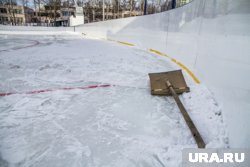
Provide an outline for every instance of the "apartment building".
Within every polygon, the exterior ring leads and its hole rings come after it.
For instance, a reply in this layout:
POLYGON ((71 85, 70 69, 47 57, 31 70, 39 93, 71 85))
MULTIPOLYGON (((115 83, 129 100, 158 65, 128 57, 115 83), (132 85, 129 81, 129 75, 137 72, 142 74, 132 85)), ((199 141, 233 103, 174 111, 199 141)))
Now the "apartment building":
POLYGON ((0 5, 0 24, 4 24, 21 25, 25 25, 23 24, 31 22, 31 18, 33 17, 33 10, 27 7, 20 6, 16 5, 0 5))
POLYGON ((82 7, 61 7, 59 8, 55 11, 53 7, 52 6, 48 6, 44 5, 40 10, 36 10, 34 13, 34 15, 32 18, 32 23, 35 24, 45 26, 73 26, 81 24, 84 24, 84 20, 83 9, 82 7))

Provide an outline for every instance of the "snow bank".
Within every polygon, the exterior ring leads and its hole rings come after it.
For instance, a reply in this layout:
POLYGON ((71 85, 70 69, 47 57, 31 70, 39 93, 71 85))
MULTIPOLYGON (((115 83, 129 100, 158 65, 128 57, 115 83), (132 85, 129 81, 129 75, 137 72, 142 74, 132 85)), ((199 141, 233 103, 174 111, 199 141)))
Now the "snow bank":
POLYGON ((0 35, 8 34, 11 35, 52 35, 76 35, 74 34, 80 35, 75 32, 74 33, 75 29, 74 27, 48 27, 30 26, 12 26, 0 25, 0 35))

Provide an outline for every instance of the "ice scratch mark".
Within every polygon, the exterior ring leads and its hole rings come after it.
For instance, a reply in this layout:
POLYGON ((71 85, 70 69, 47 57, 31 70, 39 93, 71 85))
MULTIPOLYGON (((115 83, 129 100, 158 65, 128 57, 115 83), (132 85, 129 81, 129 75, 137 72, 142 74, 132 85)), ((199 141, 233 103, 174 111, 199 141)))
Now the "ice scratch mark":
POLYGON ((157 155, 154 154, 152 155, 159 164, 163 167, 165 167, 165 166, 162 161, 161 161, 157 155))
POLYGON ((8 49, 2 50, 0 50, 0 52, 4 52, 8 51, 17 50, 25 48, 33 47, 40 44, 40 42, 36 40, 28 40, 30 41, 34 42, 33 43, 29 45, 25 46, 16 47, 8 49))

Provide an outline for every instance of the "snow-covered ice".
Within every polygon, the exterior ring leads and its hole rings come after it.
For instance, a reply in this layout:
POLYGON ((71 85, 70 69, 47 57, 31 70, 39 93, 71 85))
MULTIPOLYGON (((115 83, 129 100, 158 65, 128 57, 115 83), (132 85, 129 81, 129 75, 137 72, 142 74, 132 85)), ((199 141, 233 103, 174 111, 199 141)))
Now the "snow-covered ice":
MULTIPOLYGON (((47 167, 66 166, 76 167, 81 166, 88 167, 123 167, 142 166, 146 167, 181 166, 181 149, 186 148, 194 148, 196 145, 172 97, 157 97, 150 94, 148 73, 174 70, 179 68, 172 64, 169 60, 135 47, 131 47, 108 41, 92 39, 85 39, 78 35, 49 35, 45 36, 11 35, 0 35, 0 93, 15 92, 23 92, 50 89, 108 84, 112 86, 89 89, 58 90, 34 94, 17 94, 0 97, 0 166, 26 166, 47 167)), ((197 127, 200 131, 208 147, 212 148, 227 147, 227 134, 220 108, 207 88, 203 85, 197 85, 185 74, 186 79, 191 89, 191 93, 186 93, 180 96, 197 127)))

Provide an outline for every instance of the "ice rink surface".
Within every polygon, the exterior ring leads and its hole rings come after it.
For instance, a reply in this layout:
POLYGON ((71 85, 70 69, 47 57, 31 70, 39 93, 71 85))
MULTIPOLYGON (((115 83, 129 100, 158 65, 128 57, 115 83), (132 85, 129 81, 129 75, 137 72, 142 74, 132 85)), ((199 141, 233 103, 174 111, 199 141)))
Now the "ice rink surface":
MULTIPOLYGON (((87 167, 146 167, 181 166, 181 149, 189 147, 197 147, 172 97, 157 97, 150 94, 148 73, 174 70, 179 68, 166 59, 135 47, 131 47, 112 42, 92 39, 84 39, 78 35, 66 36, 60 35, 56 36, 0 35, 0 93, 19 93, 0 97, 0 166, 17 166, 26 167, 30 166, 43 167, 76 167, 80 166, 87 167), (77 89, 79 87, 98 85, 108 84, 108 87, 98 87, 90 89, 77 89), (47 89, 54 90, 49 92, 39 92, 27 95, 25 92, 47 89), (68 91, 61 88, 77 88, 68 91)), ((194 84, 188 75, 184 74, 191 91, 180 96, 193 120, 203 137, 208 148, 228 147, 227 134, 221 113, 221 109, 205 86, 194 84)))

